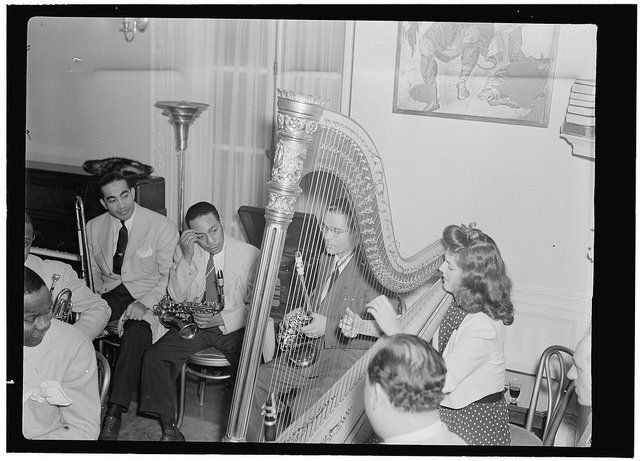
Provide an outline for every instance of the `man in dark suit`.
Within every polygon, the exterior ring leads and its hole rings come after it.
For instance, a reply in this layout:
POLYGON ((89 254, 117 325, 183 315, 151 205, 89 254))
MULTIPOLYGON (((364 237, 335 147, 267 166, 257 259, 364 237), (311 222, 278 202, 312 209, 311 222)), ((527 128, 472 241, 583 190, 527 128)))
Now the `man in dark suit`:
MULTIPOLYGON (((275 393, 279 415, 283 415, 283 400, 294 391, 296 396, 287 403, 293 421, 324 395, 328 390, 374 342, 375 338, 363 336, 349 338, 342 334, 339 321, 349 310, 367 319, 366 304, 383 293, 391 295, 388 291, 383 289, 366 269, 365 264, 358 250, 359 236, 347 198, 341 199, 328 207, 324 215, 322 225, 326 254, 320 260, 318 282, 311 298, 312 319, 310 323, 300 328, 300 332, 311 340, 318 353, 315 363, 301 367, 290 362, 290 353, 284 353, 274 360, 260 366, 247 428, 246 440, 250 442, 260 440, 262 424, 261 410, 271 392, 275 393)), ((285 316, 286 323, 299 312, 293 311, 285 316)), ((284 427, 286 423, 281 416, 278 423, 278 428, 284 427)))
POLYGON ((120 353, 114 369, 109 404, 100 435, 99 440, 117 440, 121 422, 121 413, 128 410, 132 396, 140 380, 140 373, 144 351, 168 330, 161 325, 157 316, 153 314, 153 308, 165 294, 174 251, 179 237, 176 225, 165 216, 134 203, 135 190, 130 187, 125 177, 117 173, 108 173, 100 180, 99 187, 101 196, 100 201, 107 212, 87 222, 87 232, 96 292, 100 293, 112 309, 110 322, 117 321, 121 342, 120 353))
POLYGON ((144 354, 142 374, 141 411, 159 416, 163 431, 160 441, 185 441, 184 437, 177 428, 175 421, 175 403, 173 387, 183 365, 191 355, 213 346, 222 352, 231 365, 231 383, 234 379, 238 366, 251 295, 260 253, 256 247, 235 239, 224 231, 223 223, 215 206, 207 202, 199 202, 190 207, 185 216, 185 221, 189 228, 182 233, 179 245, 175 248, 174 260, 169 279, 168 291, 175 302, 196 302, 207 301, 222 304, 223 308, 219 313, 194 313, 193 317, 199 329, 195 337, 188 339, 180 338, 178 328, 173 328, 144 354), (223 282, 223 290, 218 288, 221 275, 223 282))

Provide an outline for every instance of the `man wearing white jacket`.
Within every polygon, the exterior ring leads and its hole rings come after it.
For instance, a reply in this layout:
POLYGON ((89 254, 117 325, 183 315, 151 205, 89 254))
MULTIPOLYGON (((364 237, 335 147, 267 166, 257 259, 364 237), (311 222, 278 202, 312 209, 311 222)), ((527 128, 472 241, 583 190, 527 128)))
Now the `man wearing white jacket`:
POLYGON ((30 217, 25 213, 24 265, 38 274, 49 288, 54 284, 52 296, 54 300, 64 288, 70 289, 72 293, 73 312, 80 315, 72 325, 86 335, 91 342, 104 330, 111 314, 111 309, 105 300, 91 290, 70 265, 54 260, 43 259, 29 253, 34 239, 34 229, 30 217))
POLYGON ((185 216, 185 221, 189 228, 183 232, 175 253, 167 290, 175 302, 199 302, 203 300, 221 303, 218 281, 223 280, 223 309, 218 313, 201 313, 192 315, 200 331, 191 339, 182 339, 174 327, 155 344, 145 352, 142 372, 141 411, 159 416, 163 429, 162 441, 183 441, 184 437, 176 427, 173 385, 179 374, 182 366, 192 354, 213 346, 224 354, 232 367, 232 383, 237 370, 249 307, 251 294, 260 253, 256 247, 237 240, 225 233, 222 221, 216 208, 208 202, 199 202, 189 208, 185 216))

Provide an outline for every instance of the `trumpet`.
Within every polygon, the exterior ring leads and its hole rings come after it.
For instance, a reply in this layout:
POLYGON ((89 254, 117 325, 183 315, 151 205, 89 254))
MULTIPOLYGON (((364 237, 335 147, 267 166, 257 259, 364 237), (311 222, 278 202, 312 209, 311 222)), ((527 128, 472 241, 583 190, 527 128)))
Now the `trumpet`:
MULTIPOLYGON (((74 323, 74 317, 72 309, 73 305, 72 300, 72 293, 69 288, 65 288, 59 292, 54 302, 53 307, 53 314, 54 318, 64 322, 70 323, 74 323)), ((53 291, 53 285, 52 288, 53 291)))
POLYGON ((166 294, 159 303, 154 306, 153 313, 158 316, 161 324, 167 328, 178 328, 180 338, 187 339, 191 339, 197 335, 199 328, 193 320, 193 314, 216 314, 223 310, 223 304, 214 302, 187 302, 179 303, 173 300, 166 294))

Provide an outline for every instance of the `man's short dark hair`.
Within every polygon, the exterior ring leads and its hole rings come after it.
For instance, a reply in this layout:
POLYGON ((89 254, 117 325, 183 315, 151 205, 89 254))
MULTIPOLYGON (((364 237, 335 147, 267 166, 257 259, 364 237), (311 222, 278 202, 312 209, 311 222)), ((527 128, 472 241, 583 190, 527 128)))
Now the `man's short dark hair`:
POLYGON ((45 282, 42 279, 36 272, 29 268, 25 266, 24 269, 24 295, 26 295, 37 292, 43 287, 45 286, 45 282))
POLYGON ((98 185, 98 189, 99 197, 104 199, 102 188, 106 185, 118 181, 123 180, 127 182, 127 189, 131 189, 129 182, 125 176, 117 172, 113 171, 108 173, 101 177, 98 185))
POLYGON ((438 352, 426 341, 414 335, 402 334, 396 334, 385 339, 368 365, 368 376, 371 384, 379 384, 388 396, 392 405, 402 411, 414 413, 436 409, 444 397, 442 390, 445 383, 446 373, 446 368, 444 360, 438 352))
POLYGON ((190 207, 187 211, 185 215, 185 221, 188 225, 194 220, 202 216, 210 214, 214 215, 219 222, 220 218, 218 211, 215 206, 208 202, 203 201, 195 204, 190 207))
POLYGON ((327 208, 326 212, 331 212, 344 215, 347 219, 351 233, 357 233, 358 229, 353 211, 353 208, 350 200, 347 196, 343 196, 338 198, 331 202, 327 208))

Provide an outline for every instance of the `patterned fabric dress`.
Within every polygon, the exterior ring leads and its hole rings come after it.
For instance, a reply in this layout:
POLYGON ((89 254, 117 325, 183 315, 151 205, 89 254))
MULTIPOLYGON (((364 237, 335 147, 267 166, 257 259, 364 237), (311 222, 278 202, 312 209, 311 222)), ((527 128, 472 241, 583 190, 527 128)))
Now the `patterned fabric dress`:
MULTIPOLYGON (((447 425, 450 431, 458 435, 471 445, 510 445, 511 440, 510 435, 507 403, 503 398, 499 401, 492 403, 472 403, 460 409, 455 409, 444 407, 440 407, 441 420, 447 425)), ((442 354, 453 332, 457 329, 468 313, 453 302, 441 323, 438 335, 439 352, 442 354)))

